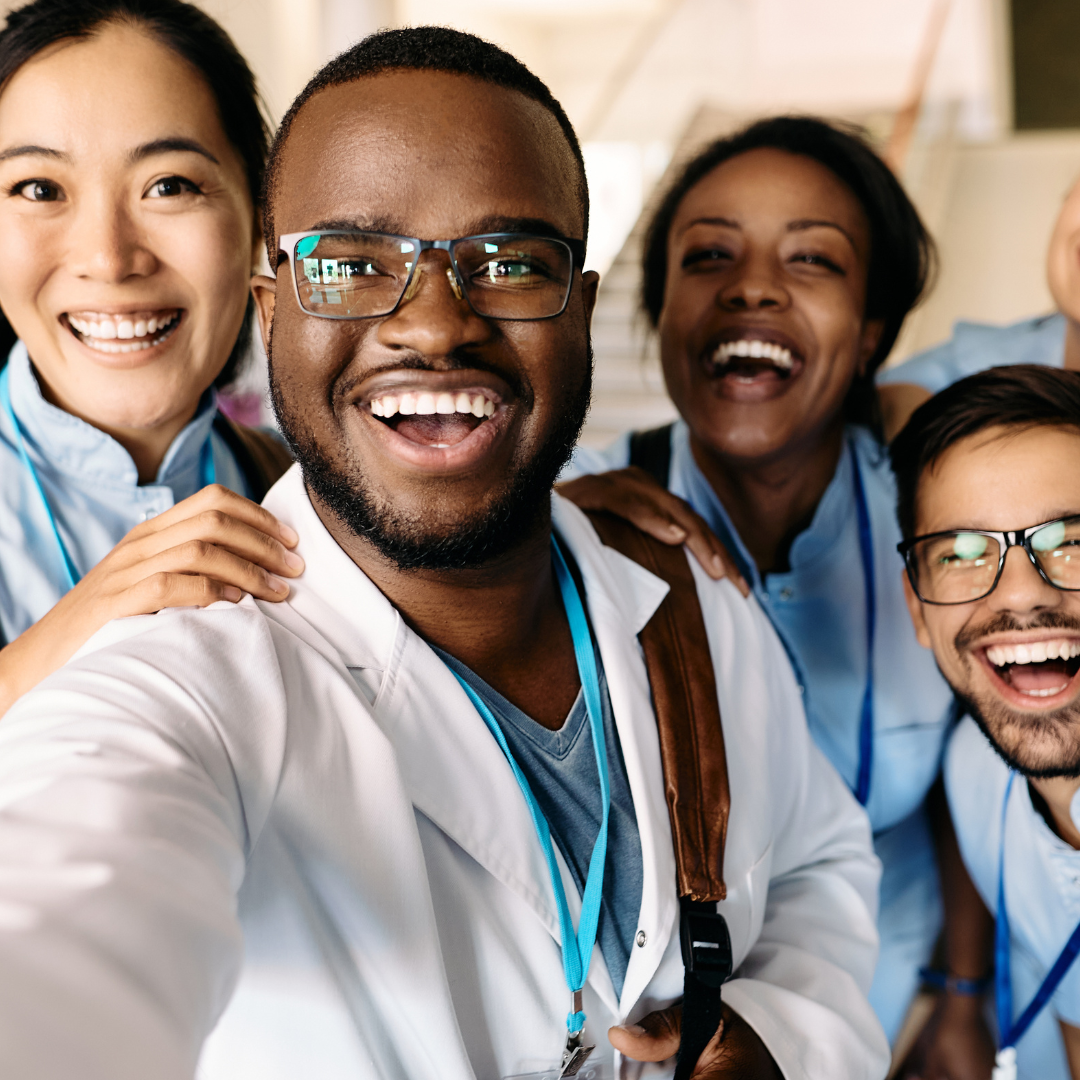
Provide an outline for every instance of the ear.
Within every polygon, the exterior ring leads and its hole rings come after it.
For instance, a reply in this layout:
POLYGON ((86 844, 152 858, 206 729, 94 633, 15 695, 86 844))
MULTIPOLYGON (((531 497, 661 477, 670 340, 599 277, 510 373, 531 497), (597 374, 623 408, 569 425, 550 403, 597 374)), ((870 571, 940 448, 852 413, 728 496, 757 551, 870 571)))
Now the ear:
POLYGON ((906 571, 901 571, 905 599, 914 627, 917 640, 924 648, 932 649, 932 643, 925 620, 924 605, 915 594, 906 571))
POLYGON ((587 321, 590 325, 596 303, 600 278, 598 273, 594 271, 589 271, 582 274, 582 290, 583 304, 587 321))
POLYGON ((276 299, 276 290, 277 282, 275 278, 260 274, 255 274, 251 281, 251 289, 258 315, 262 342, 265 352, 269 355, 270 340, 276 299))
POLYGON ((865 375, 867 364, 878 348, 884 329, 884 320, 877 319, 864 322, 860 338, 858 354, 858 371, 860 376, 865 375))

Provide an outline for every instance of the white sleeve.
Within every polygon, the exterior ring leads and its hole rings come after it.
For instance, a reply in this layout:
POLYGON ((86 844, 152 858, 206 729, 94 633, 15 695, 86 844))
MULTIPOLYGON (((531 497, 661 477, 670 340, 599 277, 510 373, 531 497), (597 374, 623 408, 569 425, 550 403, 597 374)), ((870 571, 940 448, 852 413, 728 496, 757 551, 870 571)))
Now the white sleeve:
POLYGON ((630 435, 627 433, 620 436, 606 448, 601 450, 579 444, 575 449, 571 458, 559 476, 559 482, 569 481, 584 476, 625 468, 629 463, 629 445, 630 435))
POLYGON ((874 854, 868 817, 811 739, 796 681, 780 640, 756 600, 744 601, 729 582, 712 583, 691 559, 703 604, 725 720, 725 742, 737 746, 740 735, 730 730, 724 707, 725 686, 750 685, 759 708, 743 710, 731 719, 754 728, 746 739, 755 749, 745 760, 770 803, 759 812, 773 816, 767 903, 761 933, 733 980, 724 986, 724 998, 760 1035, 788 1080, 879 1080, 886 1075, 889 1063, 889 1045, 866 997, 876 963, 878 944, 876 921, 880 864, 874 854))
POLYGON ((191 1080, 204 1039, 228 1001, 241 967, 242 943, 235 905, 248 846, 263 811, 259 798, 242 798, 235 761, 257 758, 270 787, 282 752, 273 733, 281 701, 273 645, 253 606, 238 650, 236 609, 226 621, 204 611, 198 634, 173 630, 185 620, 174 611, 108 625, 78 658, 19 701, 0 724, 0 1050, 4 1075, 39 1080, 191 1080), (231 704, 251 718, 250 732, 227 736, 212 714, 226 714, 231 704), (173 676, 193 665, 202 673, 198 698, 173 676), (254 677, 237 677, 239 651, 254 677))

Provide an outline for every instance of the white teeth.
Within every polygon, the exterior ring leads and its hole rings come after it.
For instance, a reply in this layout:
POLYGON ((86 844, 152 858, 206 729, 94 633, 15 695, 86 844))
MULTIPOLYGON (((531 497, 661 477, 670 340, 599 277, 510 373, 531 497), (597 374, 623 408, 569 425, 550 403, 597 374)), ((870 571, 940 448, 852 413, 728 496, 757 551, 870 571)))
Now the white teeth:
POLYGON ((437 394, 404 392, 400 396, 389 394, 374 398, 369 403, 372 414, 386 419, 399 413, 403 415, 428 415, 432 414, 451 415, 456 413, 470 415, 480 419, 492 416, 496 409, 495 402, 480 393, 459 392, 455 394, 444 392, 437 394))
POLYGON ((107 340, 117 338, 117 328, 115 323, 110 320, 95 324, 98 328, 98 336, 107 340))
POLYGON ((994 665, 998 667, 1014 664, 1023 665, 1057 659, 1067 660, 1080 655, 1080 639, 1064 640, 1058 639, 1024 644, 1008 645, 1004 644, 989 646, 986 650, 987 659, 994 665))
POLYGON ((152 336, 173 326, 177 318, 177 312, 159 318, 155 317, 144 321, 120 317, 116 319, 107 316, 98 320, 68 316, 68 323, 81 337, 84 343, 102 352, 117 353, 138 351, 157 343, 163 339, 149 340, 152 336), (129 343, 122 346, 119 341, 129 343))
POLYGON ((159 324, 156 318, 152 317, 147 321, 146 328, 146 332, 152 334, 156 332, 159 324))
POLYGON ((128 320, 122 320, 117 326, 116 330, 118 338, 125 339, 129 339, 134 337, 134 325, 132 321, 128 320))
POLYGON ((756 339, 743 339, 738 341, 723 343, 714 351, 713 360, 718 364, 722 364, 732 357, 745 357, 770 360, 774 366, 783 370, 792 370, 794 363, 790 350, 777 344, 756 339))
POLYGON ((135 337, 142 337, 146 335, 148 331, 148 323, 141 320, 136 322, 133 329, 135 337))

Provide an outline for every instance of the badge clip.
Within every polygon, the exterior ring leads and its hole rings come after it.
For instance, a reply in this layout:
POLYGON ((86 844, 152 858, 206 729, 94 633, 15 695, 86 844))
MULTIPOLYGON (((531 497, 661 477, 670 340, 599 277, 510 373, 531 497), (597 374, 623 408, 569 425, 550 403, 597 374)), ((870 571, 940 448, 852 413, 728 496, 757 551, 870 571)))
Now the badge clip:
MULTIPOLYGON (((584 1045, 583 1027, 575 1032, 568 1033, 566 1045, 564 1050, 561 1069, 559 1073, 559 1080, 576 1076, 596 1047, 584 1045)), ((572 991, 571 1000, 571 1014, 583 1013, 583 990, 572 991)))
POLYGON ((992 1075, 992 1080, 1017 1080, 1017 1063, 1016 1050, 1014 1046, 1008 1046, 1001 1049, 997 1052, 995 1064, 992 1075))

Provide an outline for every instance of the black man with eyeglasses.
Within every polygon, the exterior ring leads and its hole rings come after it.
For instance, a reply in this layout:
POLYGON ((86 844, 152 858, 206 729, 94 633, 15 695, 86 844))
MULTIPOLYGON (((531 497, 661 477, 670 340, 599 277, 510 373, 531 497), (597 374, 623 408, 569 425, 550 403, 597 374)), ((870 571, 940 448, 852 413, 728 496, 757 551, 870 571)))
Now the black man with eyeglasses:
MULTIPOLYGON (((995 1080, 1077 1080, 1080 1076, 1080 897, 1080 375, 1032 365, 995 368, 959 381, 919 408, 892 446, 909 607, 920 642, 930 648, 956 695, 963 717, 949 741, 944 770, 950 812, 968 878, 947 882, 945 991, 936 1022, 951 1024, 953 1044, 975 1048, 986 1038, 981 997, 991 995, 997 1014, 995 1080)), ((988 1058, 972 1051, 966 1065, 929 1062, 922 1074, 929 1080, 984 1076, 992 1070, 988 1058)))

